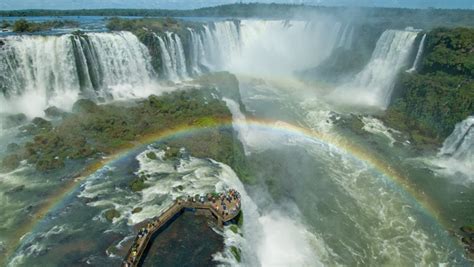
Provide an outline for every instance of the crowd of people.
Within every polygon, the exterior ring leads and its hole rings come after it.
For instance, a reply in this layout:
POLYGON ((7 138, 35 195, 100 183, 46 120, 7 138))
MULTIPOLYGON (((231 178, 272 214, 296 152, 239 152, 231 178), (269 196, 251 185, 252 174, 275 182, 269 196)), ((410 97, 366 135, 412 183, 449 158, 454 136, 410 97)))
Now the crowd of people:
POLYGON ((226 191, 221 193, 215 193, 213 194, 209 193, 205 195, 188 196, 186 201, 195 203, 198 202, 204 204, 210 202, 212 207, 216 212, 224 217, 228 217, 230 215, 235 215, 239 213, 241 205, 241 197, 239 192, 234 189, 230 189, 226 191))
MULTIPOLYGON (((231 189, 224 192, 204 195, 197 195, 193 197, 189 196, 184 201, 188 202, 205 204, 209 203, 214 210, 224 218, 237 215, 240 211, 241 205, 241 197, 239 192, 233 189, 231 189)), ((124 262, 123 266, 127 267, 132 266, 136 263, 139 252, 142 247, 146 242, 144 242, 148 235, 160 225, 160 218, 156 218, 147 223, 146 227, 141 228, 131 248, 129 256, 124 262)), ((177 200, 177 204, 181 205, 183 204, 183 199, 177 200)))

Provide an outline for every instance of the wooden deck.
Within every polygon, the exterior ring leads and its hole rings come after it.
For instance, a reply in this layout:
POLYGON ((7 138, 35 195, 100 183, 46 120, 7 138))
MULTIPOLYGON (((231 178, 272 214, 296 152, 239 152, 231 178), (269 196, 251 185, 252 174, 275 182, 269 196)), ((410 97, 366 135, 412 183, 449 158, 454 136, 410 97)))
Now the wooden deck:
POLYGON ((216 199, 214 198, 210 199, 198 198, 189 198, 185 200, 178 200, 160 215, 150 220, 146 226, 140 230, 125 258, 122 265, 124 267, 131 267, 138 266, 142 259, 144 251, 145 251, 154 233, 156 232, 165 225, 178 214, 183 212, 186 209, 202 209, 210 211, 216 218, 219 226, 223 227, 223 224, 235 218, 240 213, 240 198, 236 197, 220 197, 216 199))

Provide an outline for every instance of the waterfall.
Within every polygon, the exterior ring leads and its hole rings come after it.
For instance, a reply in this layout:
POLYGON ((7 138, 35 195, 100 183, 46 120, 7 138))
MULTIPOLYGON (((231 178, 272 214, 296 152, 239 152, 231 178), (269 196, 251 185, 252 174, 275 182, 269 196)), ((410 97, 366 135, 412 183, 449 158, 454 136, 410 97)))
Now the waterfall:
POLYGON ((453 157, 457 159, 462 160, 470 159, 471 163, 473 163, 474 155, 474 116, 471 116, 456 125, 454 130, 452 134, 444 141, 443 146, 439 153, 440 156, 448 156, 453 157))
POLYGON ((338 88, 329 97, 338 102, 346 102, 352 104, 375 107, 385 109, 390 102, 393 89, 398 72, 404 67, 406 67, 414 42, 418 33, 414 31, 386 30, 381 36, 377 42, 376 47, 369 62, 361 72, 356 75, 355 80, 338 88))
POLYGON ((415 62, 414 60, 413 66, 406 72, 412 73, 416 71, 420 61, 423 54, 425 42, 426 36, 426 34, 424 34, 420 42, 420 43, 417 54, 416 55, 415 62))
POLYGON ((186 62, 183 46, 183 45, 180 38, 178 34, 175 34, 174 37, 175 38, 174 42, 176 49, 176 62, 177 70, 180 76, 180 77, 184 79, 188 77, 187 71, 186 62))
POLYGON ((2 40, 5 44, 0 50, 0 113, 22 112, 30 116, 43 115, 42 111, 49 106, 53 105, 68 110, 79 97, 96 97, 117 98, 133 96, 140 94, 140 89, 152 84, 153 80, 153 71, 149 61, 150 57, 148 51, 133 34, 125 32, 115 33, 91 33, 83 35, 39 36, 10 36, 2 40))
POLYGON ((454 178, 457 183, 474 183, 474 172, 473 174, 474 167, 474 116, 471 115, 463 121, 457 124, 450 136, 448 136, 444 142, 442 147, 435 158, 428 159, 429 164, 434 165, 434 170, 440 173, 454 178))
POLYGON ((341 27, 339 31, 337 39, 338 39, 336 47, 339 48, 344 48, 345 50, 349 50, 352 46, 354 32, 354 28, 352 25, 348 24, 344 27, 341 27))
POLYGON ((200 64, 201 64, 204 57, 204 52, 203 48, 202 39, 200 35, 196 34, 194 30, 190 28, 187 29, 190 33, 191 40, 190 47, 190 61, 191 71, 193 75, 197 75, 201 74, 200 64))
POLYGON ((203 52, 201 52, 203 63, 214 70, 218 70, 223 69, 232 58, 234 56, 238 54, 240 45, 239 30, 237 24, 232 21, 225 21, 221 22, 215 22, 208 25, 204 25, 204 30, 200 35, 203 47, 203 52))
MULTIPOLYGON (((271 75, 290 75, 295 71, 316 66, 329 56, 337 44, 341 23, 327 18, 308 22, 304 21, 262 20, 242 20, 239 24, 232 21, 215 22, 208 25, 204 25, 203 30, 198 34, 201 36, 204 49, 203 65, 209 66, 211 70, 227 70, 239 73, 271 75)), ((348 28, 346 35, 350 35, 350 28, 348 28)))
POLYGON ((161 53, 162 65, 165 73, 168 79, 172 81, 177 81, 188 78, 185 55, 183 45, 180 38, 178 34, 171 32, 166 32, 164 37, 165 39, 156 34, 153 35, 158 39, 161 53))

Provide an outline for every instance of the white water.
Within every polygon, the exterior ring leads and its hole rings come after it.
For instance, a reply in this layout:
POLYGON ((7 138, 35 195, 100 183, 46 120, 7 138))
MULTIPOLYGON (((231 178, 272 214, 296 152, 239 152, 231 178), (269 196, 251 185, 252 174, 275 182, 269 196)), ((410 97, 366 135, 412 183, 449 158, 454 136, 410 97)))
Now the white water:
POLYGON ((382 35, 378 41, 375 49, 369 62, 365 68, 357 75, 353 81, 338 88, 329 98, 334 102, 351 104, 385 109, 390 102, 395 81, 398 73, 402 68, 406 67, 413 44, 418 33, 410 30, 401 31, 397 30, 387 30, 382 35))
POLYGON ((188 78, 188 73, 186 64, 186 60, 183 45, 181 39, 178 34, 171 32, 166 32, 165 36, 161 37, 155 34, 155 36, 158 40, 161 52, 162 66, 166 75, 169 80, 174 81, 179 81, 188 78))
POLYGON ((249 20, 241 22, 241 49, 240 54, 234 54, 226 67, 235 72, 252 75, 273 76, 285 76, 291 74, 296 71, 317 66, 325 59, 329 57, 336 44, 338 32, 341 26, 341 24, 331 19, 324 19, 316 22, 292 21, 265 21, 249 20))
MULTIPOLYGON (((341 24, 333 19, 325 17, 315 22, 276 20, 272 21, 256 20, 242 20, 239 25, 232 21, 217 22, 204 26, 204 30, 199 33, 203 46, 203 51, 193 48, 200 56, 201 64, 208 66, 213 70, 227 70, 239 73, 254 75, 258 74, 269 75, 288 75, 294 71, 316 66, 330 55, 332 51, 338 44, 339 39, 344 38, 348 41, 342 41, 341 46, 349 46, 351 42, 351 31, 347 30, 347 33, 341 34, 341 24)), ((195 35, 192 39, 197 39, 195 35)))
POLYGON ((462 174, 459 176, 465 176, 470 182, 474 182, 474 116, 471 116, 456 125, 452 134, 444 141, 443 146, 438 154, 438 159, 434 162, 442 168, 444 172, 452 175, 457 174, 462 174))
POLYGON ((200 65, 206 65, 204 61, 205 57, 202 39, 201 35, 197 34, 193 29, 189 28, 188 28, 191 38, 191 43, 190 45, 191 49, 190 53, 191 57, 190 60, 191 70, 193 75, 198 75, 202 73, 202 71, 200 65))
POLYGON ((337 48, 344 48, 345 50, 349 50, 352 46, 354 31, 355 31, 354 27, 350 24, 346 24, 345 27, 341 27, 340 30, 338 39, 340 39, 337 42, 337 48))
POLYGON ((368 117, 362 117, 362 122, 364 123, 363 130, 364 130, 373 134, 375 134, 383 136, 389 140, 389 146, 393 146, 396 141, 397 141, 393 135, 394 134, 401 134, 399 131, 395 130, 384 125, 384 123, 378 119, 370 116, 368 117))
POLYGON ((126 32, 116 33, 89 33, 85 38, 71 35, 53 36, 12 36, 4 39, 5 44, 0 53, 0 74, 1 86, 6 93, 0 96, 0 113, 24 113, 30 117, 43 115, 43 110, 49 106, 55 106, 68 110, 77 99, 84 96, 88 97, 125 98, 146 94, 153 88, 153 74, 148 51, 133 34, 126 32))
POLYGON ((217 70, 221 69, 227 65, 230 60, 232 60, 233 56, 238 55, 240 50, 240 38, 238 24, 233 21, 224 21, 222 22, 217 22, 204 26, 204 32, 201 32, 202 43, 205 50, 204 56, 205 54, 204 63, 208 64, 212 69, 217 70))
POLYGON ((423 54, 426 38, 426 36, 428 35, 424 34, 420 42, 416 57, 414 62, 412 66, 407 72, 412 73, 416 71, 418 66, 419 66, 420 61, 423 54))

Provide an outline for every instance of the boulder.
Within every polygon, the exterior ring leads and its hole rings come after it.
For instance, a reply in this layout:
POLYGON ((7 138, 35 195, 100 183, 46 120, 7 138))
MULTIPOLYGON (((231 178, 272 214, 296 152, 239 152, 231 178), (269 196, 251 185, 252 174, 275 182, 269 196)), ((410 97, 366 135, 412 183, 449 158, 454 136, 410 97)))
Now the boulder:
POLYGON ((17 144, 15 143, 11 143, 7 145, 7 152, 15 152, 19 150, 20 148, 21 147, 17 144))
POLYGON ((52 129, 52 124, 51 122, 39 117, 37 117, 32 120, 32 124, 33 124, 37 127, 41 129, 48 130, 52 129))
POLYGON ((109 209, 111 210, 107 210, 104 214, 104 217, 110 222, 112 222, 114 218, 119 218, 120 216, 120 212, 114 209, 109 209))
POLYGON ((80 113, 93 113, 99 111, 99 107, 94 101, 87 99, 80 99, 73 104, 73 109, 72 107, 73 112, 80 113))
POLYGON ((132 210, 132 214, 135 214, 141 212, 143 209, 141 207, 137 207, 132 210))
POLYGON ((13 154, 7 156, 2 160, 1 169, 7 172, 13 171, 14 170, 20 166, 21 159, 17 154, 13 154))
POLYGON ((5 129, 6 129, 18 126, 26 122, 27 120, 27 116, 21 113, 19 114, 8 115, 4 120, 4 122, 2 128, 5 129))
POLYGON ((50 106, 52 107, 49 107, 45 110, 44 111, 45 115, 50 118, 58 118, 62 117, 66 115, 66 112, 54 106, 50 106))

